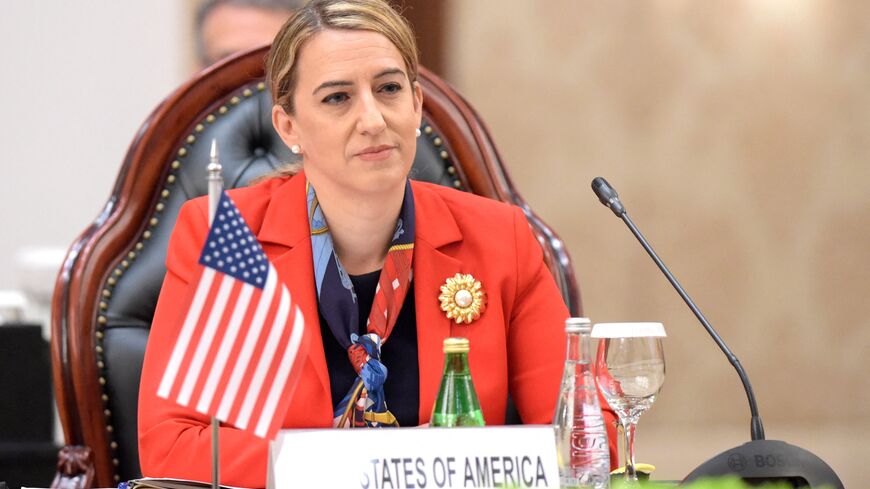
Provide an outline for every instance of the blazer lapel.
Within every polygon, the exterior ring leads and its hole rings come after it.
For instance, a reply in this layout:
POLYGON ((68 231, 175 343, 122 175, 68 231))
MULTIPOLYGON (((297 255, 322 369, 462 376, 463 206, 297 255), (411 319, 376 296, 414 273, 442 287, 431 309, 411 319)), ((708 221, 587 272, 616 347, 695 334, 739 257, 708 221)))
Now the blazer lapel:
MULTIPOLYGON (((305 326, 311 339, 308 354, 308 360, 315 371, 320 384, 321 398, 304 400, 313 408, 323 404, 328 412, 328 420, 332 420, 330 384, 321 335, 314 280, 313 264, 306 204, 306 179, 303 173, 299 173, 277 188, 274 192, 264 215, 262 225, 258 233, 258 238, 269 256, 271 256, 278 275, 283 278, 291 293, 293 300, 301 309, 306 319, 305 326)), ((318 417, 321 413, 315 412, 311 415, 318 417)))
POLYGON ((447 245, 461 241, 462 236, 449 208, 439 195, 423 185, 412 182, 415 204, 416 231, 413 264, 419 371, 419 420, 421 424, 429 422, 431 411, 438 393, 443 367, 443 340, 451 335, 451 322, 440 308, 438 297, 441 285, 450 277, 462 270, 462 262, 444 251, 447 245))
MULTIPOLYGON (((449 208, 437 193, 423 185, 412 181, 415 203, 416 232, 413 265, 419 371, 419 422, 428 423, 438 391, 443 367, 442 341, 451 335, 452 323, 441 310, 438 298, 440 287, 446 279, 463 270, 462 262, 448 253, 448 245, 462 241, 462 236, 449 208)), ((301 172, 274 190, 257 236, 272 261, 279 275, 287 282, 294 300, 302 310, 311 339, 308 358, 320 384, 321 400, 310 400, 313 407, 323 404, 325 411, 322 417, 332 419, 330 383, 319 325, 312 256, 305 196, 305 177, 301 172)), ((311 413, 319 418, 319 413, 311 413)))

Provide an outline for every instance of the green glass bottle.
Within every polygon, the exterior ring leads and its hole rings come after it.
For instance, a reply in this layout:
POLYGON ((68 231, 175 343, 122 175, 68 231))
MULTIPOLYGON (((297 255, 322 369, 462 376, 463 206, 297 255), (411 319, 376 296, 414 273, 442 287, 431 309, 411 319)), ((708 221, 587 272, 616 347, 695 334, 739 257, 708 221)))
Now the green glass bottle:
POLYGON ((485 423, 476 392, 474 388, 468 364, 469 341, 465 338, 446 338, 443 344, 443 349, 445 356, 444 371, 438 395, 431 415, 430 426, 437 427, 476 426, 484 426, 485 423))

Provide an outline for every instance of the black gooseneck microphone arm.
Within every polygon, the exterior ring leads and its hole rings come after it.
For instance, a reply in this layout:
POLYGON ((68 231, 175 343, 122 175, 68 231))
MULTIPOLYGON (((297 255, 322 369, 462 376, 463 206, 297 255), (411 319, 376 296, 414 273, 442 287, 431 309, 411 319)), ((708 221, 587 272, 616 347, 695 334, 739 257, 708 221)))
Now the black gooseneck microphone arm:
POLYGON ((629 217, 616 192, 603 177, 595 177, 592 182, 592 189, 603 204, 612 210, 614 214, 623 220, 637 239, 698 319, 725 355, 738 374, 743 384, 749 402, 751 414, 751 437, 753 441, 765 439, 762 421, 759 414, 755 397, 748 376, 737 358, 730 350, 713 328, 702 313, 646 240, 629 217))

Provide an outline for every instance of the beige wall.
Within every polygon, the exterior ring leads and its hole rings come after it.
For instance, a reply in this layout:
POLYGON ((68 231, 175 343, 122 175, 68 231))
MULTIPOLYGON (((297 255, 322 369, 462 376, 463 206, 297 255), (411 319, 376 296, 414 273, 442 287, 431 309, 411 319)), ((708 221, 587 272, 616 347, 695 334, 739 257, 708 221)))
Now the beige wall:
POLYGON ((588 185, 594 176, 603 175, 616 187, 635 221, 737 354, 752 377, 769 438, 785 440, 816 452, 857 484, 859 469, 855 450, 867 456, 864 439, 870 430, 870 360, 870 196, 870 3, 862 1, 611 1, 451 0, 447 76, 486 118, 518 187, 537 212, 563 236, 573 257, 587 313, 594 321, 659 320, 667 325, 668 380, 659 400, 639 426, 639 459, 659 465, 661 477, 679 478, 708 457, 748 438, 748 409, 736 374, 622 223, 598 203, 588 185))

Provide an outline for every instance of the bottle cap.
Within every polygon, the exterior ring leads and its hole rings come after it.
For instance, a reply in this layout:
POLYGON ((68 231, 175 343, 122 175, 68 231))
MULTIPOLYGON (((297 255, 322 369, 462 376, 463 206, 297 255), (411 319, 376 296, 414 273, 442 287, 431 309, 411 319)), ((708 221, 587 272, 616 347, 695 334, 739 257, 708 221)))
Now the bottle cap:
POLYGON ((589 318, 581 317, 571 317, 565 320, 565 329, 566 333, 571 333, 592 332, 592 324, 589 318))
POLYGON ((451 337, 445 339, 443 343, 443 353, 467 353, 469 350, 469 341, 467 338, 457 337, 451 337))

